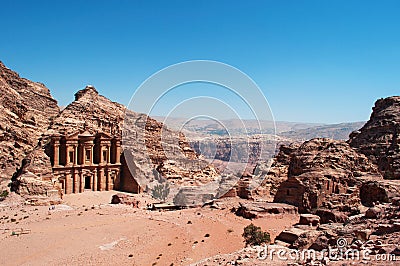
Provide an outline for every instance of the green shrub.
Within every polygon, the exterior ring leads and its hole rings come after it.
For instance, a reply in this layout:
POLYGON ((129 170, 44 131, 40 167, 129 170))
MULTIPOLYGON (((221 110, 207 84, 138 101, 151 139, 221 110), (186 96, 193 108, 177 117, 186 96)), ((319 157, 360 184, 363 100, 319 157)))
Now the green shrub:
POLYGON ((152 194, 153 198, 158 199, 164 201, 168 196, 170 192, 169 184, 167 182, 165 185, 161 184, 154 186, 154 188, 152 190, 152 194))
POLYGON ((246 247, 248 245, 260 245, 266 243, 270 243, 270 234, 261 230, 261 228, 256 226, 252 224, 250 224, 244 228, 244 231, 242 235, 244 238, 246 243, 246 247))
POLYGON ((0 201, 4 200, 9 194, 10 193, 6 190, 3 190, 0 194, 0 201))

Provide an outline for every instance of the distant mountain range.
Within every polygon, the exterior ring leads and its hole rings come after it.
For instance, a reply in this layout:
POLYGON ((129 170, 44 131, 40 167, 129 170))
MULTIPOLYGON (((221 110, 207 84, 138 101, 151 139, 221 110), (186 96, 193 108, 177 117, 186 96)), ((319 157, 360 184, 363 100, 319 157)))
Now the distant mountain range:
POLYGON ((319 137, 329 138, 339 140, 348 139, 350 133, 361 128, 366 122, 357 122, 333 124, 311 123, 307 123, 280 121, 275 121, 275 131, 273 122, 269 121, 243 120, 236 119, 224 120, 219 122, 208 120, 192 120, 188 123, 186 118, 171 118, 165 119, 165 117, 156 116, 155 119, 161 122, 166 122, 166 125, 171 128, 177 130, 181 130, 188 136, 215 136, 240 135, 250 134, 251 135, 260 133, 259 124, 260 123, 264 131, 261 133, 268 134, 275 134, 281 137, 294 140, 306 140, 319 137))
POLYGON ((292 130, 278 134, 279 136, 297 140, 307 140, 315 138, 328 138, 338 140, 347 140, 351 132, 358 130, 366 123, 364 122, 354 122, 350 123, 331 124, 311 127, 307 128, 292 130))

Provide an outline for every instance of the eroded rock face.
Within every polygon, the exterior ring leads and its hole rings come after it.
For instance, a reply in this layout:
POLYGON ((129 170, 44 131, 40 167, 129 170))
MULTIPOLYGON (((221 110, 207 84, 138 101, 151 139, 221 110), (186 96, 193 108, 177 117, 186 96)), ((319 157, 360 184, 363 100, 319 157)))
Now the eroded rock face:
POLYGON ((259 201, 261 202, 257 202, 239 203, 238 207, 233 209, 236 215, 243 217, 247 219, 254 219, 259 218, 273 214, 297 214, 297 208, 293 206, 287 204, 277 203, 263 202, 259 201))
POLYGON ((21 167, 14 174, 11 180, 11 191, 17 192, 19 195, 27 197, 32 195, 45 196, 54 196, 52 195, 60 196, 61 192, 58 187, 53 181, 54 176, 53 176, 50 159, 44 152, 44 151, 41 147, 37 147, 32 151, 22 160, 21 167))
POLYGON ((75 100, 62 110, 59 116, 56 117, 46 134, 49 135, 57 133, 71 134, 80 131, 87 131, 90 133, 103 132, 109 134, 120 134, 120 130, 122 130, 122 122, 124 117, 125 109, 123 105, 114 102, 99 94, 93 86, 89 85, 83 89, 78 91, 75 95, 75 100))
POLYGON ((135 173, 135 177, 142 183, 146 184, 150 187, 157 183, 162 182, 161 178, 169 180, 173 184, 180 186, 200 186, 215 180, 219 175, 216 169, 206 161, 201 159, 190 146, 185 137, 182 133, 168 129, 161 123, 145 115, 127 111, 124 119, 123 144, 126 154, 127 152, 134 161, 128 162, 131 171, 135 173))
POLYGON ((290 143, 292 144, 284 145, 286 144, 280 146, 279 151, 273 161, 270 168, 267 162, 260 162, 254 170, 254 174, 255 178, 263 178, 260 186, 256 189, 255 193, 260 196, 272 201, 281 183, 287 179, 290 162, 293 154, 299 147, 301 143, 290 143))
POLYGON ((373 163, 377 164, 385 179, 400 179, 400 96, 394 96, 376 101, 375 105, 369 121, 358 131, 353 132, 350 136, 349 143, 352 146, 372 160, 373 163))
MULTIPOLYGON (((0 64, 0 88, 1 94, 0 105, 0 164, 2 168, 0 177, 5 178, 8 184, 12 176, 12 190, 24 195, 32 194, 43 196, 54 193, 48 191, 57 191, 57 182, 52 174, 51 157, 52 153, 51 136, 56 134, 67 135, 78 132, 87 132, 92 135, 100 132, 115 136, 121 136, 124 122, 127 126, 125 148, 132 161, 127 163, 133 165, 133 175, 137 178, 155 180, 160 177, 175 180, 179 183, 190 185, 202 184, 214 179, 218 174, 216 170, 205 161, 201 160, 187 142, 184 135, 167 129, 160 123, 144 115, 127 110, 123 105, 111 101, 105 97, 100 95, 94 87, 89 85, 75 94, 75 100, 60 112, 57 102, 52 98, 49 91, 44 85, 21 78, 14 72, 0 64), (138 131, 144 131, 143 137, 138 137, 138 131), (166 137, 162 138, 161 131, 167 132, 166 137)), ((121 180, 116 180, 117 184, 122 184, 121 180)))
POLYGON ((132 177, 138 182, 142 190, 151 190, 152 185, 162 181, 161 179, 167 179, 179 185, 197 186, 206 183, 214 179, 218 174, 216 170, 204 160, 199 159, 198 155, 191 149, 184 135, 179 132, 173 131, 167 128, 161 123, 145 115, 128 110, 121 104, 114 102, 99 94, 93 86, 87 86, 75 94, 75 101, 68 105, 55 120, 46 134, 50 135, 59 133, 68 134, 85 131, 94 134, 101 132, 122 138, 122 144, 124 151, 121 161, 127 164, 127 168, 123 166, 120 178, 126 178, 130 176, 130 180, 115 180, 116 189, 130 192, 132 177))
POLYGON ((9 182, 16 169, 20 167, 22 159, 30 153, 36 147, 41 136, 47 129, 53 118, 59 114, 59 108, 56 101, 51 95, 49 89, 42 84, 38 83, 22 78, 15 72, 9 69, 0 61, 0 168, 0 181, 9 182))
POLYGON ((318 215, 310 214, 301 214, 299 224, 301 225, 305 225, 318 226, 320 223, 320 217, 318 215))
POLYGON ((382 178, 377 170, 364 155, 358 153, 354 150, 345 142, 326 139, 314 139, 304 143, 290 155, 290 161, 288 169, 288 179, 281 184, 274 198, 274 202, 279 202, 292 204, 299 207, 299 212, 311 212, 311 210, 321 207, 340 210, 349 209, 353 206, 359 203, 359 187, 364 179, 374 179, 378 180, 382 178))
POLYGON ((371 207, 375 204, 382 203, 387 203, 393 201, 396 197, 400 196, 400 187, 398 181, 380 180, 372 180, 364 182, 360 188, 360 198, 361 202, 364 206, 371 207))

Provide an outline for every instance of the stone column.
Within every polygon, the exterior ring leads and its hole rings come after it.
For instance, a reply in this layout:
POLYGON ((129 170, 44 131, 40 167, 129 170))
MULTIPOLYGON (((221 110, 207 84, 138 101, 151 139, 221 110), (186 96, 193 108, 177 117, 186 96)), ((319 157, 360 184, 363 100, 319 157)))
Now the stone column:
POLYGON ((98 144, 99 146, 97 152, 99 153, 98 156, 99 160, 98 164, 101 165, 103 164, 103 146, 100 140, 98 144))
POLYGON ((80 145, 82 145, 81 151, 82 149, 82 165, 87 165, 86 160, 86 153, 87 145, 84 143, 80 145))
POLYGON ((109 191, 110 189, 110 172, 107 168, 105 172, 106 184, 106 190, 109 191))
POLYGON ((103 169, 99 169, 98 172, 98 186, 99 184, 98 189, 100 191, 104 191, 104 177, 103 173, 104 175, 104 171, 103 169))
POLYGON ((67 173, 65 177, 65 194, 71 194, 73 189, 73 183, 71 179, 71 173, 67 173))
POLYGON ((97 176, 97 172, 95 169, 93 172, 93 184, 92 189, 93 191, 97 191, 97 183, 98 181, 97 176))
POLYGON ((74 145, 74 154, 75 156, 74 161, 74 165, 78 165, 78 145, 74 145))
POLYGON ((67 142, 66 147, 66 166, 70 166, 71 165, 70 158, 70 150, 71 152, 70 147, 67 142))
POLYGON ((67 194, 68 194, 68 186, 69 188, 68 179, 68 174, 65 174, 64 185, 64 193, 67 194))
POLYGON ((90 161, 90 165, 93 165, 94 161, 94 152, 93 145, 90 145, 91 156, 90 161))
POLYGON ((73 193, 78 193, 78 183, 77 176, 74 170, 72 170, 72 174, 73 188, 73 193))
POLYGON ((116 159, 115 163, 118 164, 120 163, 121 147, 121 144, 119 140, 117 140, 116 143, 116 159))
POLYGON ((84 192, 84 180, 82 171, 79 171, 79 184, 80 182, 79 191, 80 193, 84 192))
POLYGON ((54 153, 53 158, 54 158, 53 162, 53 166, 56 167, 60 166, 59 165, 59 150, 60 144, 58 139, 57 138, 54 142, 54 153))
POLYGON ((107 145, 107 159, 106 163, 107 165, 111 163, 111 145, 107 145))

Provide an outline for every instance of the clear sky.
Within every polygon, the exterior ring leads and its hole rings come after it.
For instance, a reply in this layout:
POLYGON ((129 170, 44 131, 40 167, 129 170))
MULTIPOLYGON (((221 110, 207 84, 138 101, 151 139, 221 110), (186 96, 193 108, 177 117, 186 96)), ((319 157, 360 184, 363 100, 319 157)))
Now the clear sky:
POLYGON ((0 60, 23 76, 46 85, 62 106, 73 100, 73 94, 87 84, 93 84, 104 96, 127 105, 134 90, 151 74, 169 65, 187 60, 204 59, 220 61, 237 67, 250 76, 263 90, 277 120, 334 123, 338 122, 368 120, 375 99, 400 94, 400 1, 320 1, 106 1, 3 1, 0 6, 1 27, 0 36, 0 60))

